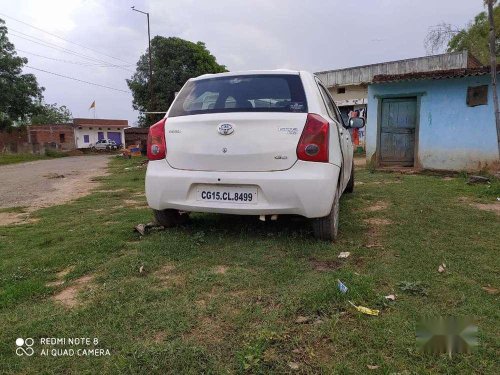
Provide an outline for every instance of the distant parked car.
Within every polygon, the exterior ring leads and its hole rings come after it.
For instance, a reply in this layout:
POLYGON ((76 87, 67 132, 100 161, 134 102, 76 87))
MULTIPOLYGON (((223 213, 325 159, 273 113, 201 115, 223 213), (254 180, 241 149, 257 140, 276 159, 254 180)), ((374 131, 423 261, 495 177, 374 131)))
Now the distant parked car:
POLYGON ((352 118, 346 124, 328 91, 315 75, 301 71, 263 71, 259 72, 229 73, 206 75, 188 80, 175 99, 164 119, 150 127, 147 148, 149 161, 146 176, 146 198, 158 222, 168 228, 183 223, 189 212, 204 212, 259 216, 264 220, 269 217, 273 220, 280 215, 299 215, 311 219, 316 238, 327 240, 336 240, 339 222, 339 199, 343 192, 352 192, 354 187, 353 148, 348 129, 364 127, 364 118, 352 118))
POLYGON ((92 151, 93 150, 101 151, 108 150, 106 151, 115 150, 121 147, 114 141, 109 139, 103 139, 98 141, 97 140, 96 144, 91 146, 92 151))

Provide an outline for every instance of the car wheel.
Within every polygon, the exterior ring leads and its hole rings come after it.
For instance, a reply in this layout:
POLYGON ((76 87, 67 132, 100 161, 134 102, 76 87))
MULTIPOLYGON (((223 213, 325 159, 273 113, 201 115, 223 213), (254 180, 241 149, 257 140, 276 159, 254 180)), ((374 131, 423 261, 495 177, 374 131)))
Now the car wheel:
POLYGON ((178 210, 172 209, 167 209, 163 210, 153 210, 154 215, 156 222, 166 228, 170 228, 176 226, 181 225, 187 222, 189 215, 186 213, 181 214, 178 210))
POLYGON ((353 193, 354 189, 354 160, 352 166, 351 171, 350 178, 346 187, 345 190, 348 193, 353 193))
POLYGON ((335 241, 338 235, 339 219, 339 204, 340 196, 339 189, 337 188, 330 213, 326 216, 318 219, 313 219, 312 226, 313 226, 314 236, 318 239, 329 241, 335 241))

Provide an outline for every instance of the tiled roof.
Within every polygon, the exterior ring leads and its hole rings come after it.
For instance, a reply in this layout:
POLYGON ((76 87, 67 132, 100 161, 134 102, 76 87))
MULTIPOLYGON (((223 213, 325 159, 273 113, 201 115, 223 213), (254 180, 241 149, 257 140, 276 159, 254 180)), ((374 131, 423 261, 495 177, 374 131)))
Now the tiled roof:
MULTIPOLYGON (((399 74, 392 75, 388 74, 375 75, 373 79, 373 83, 395 82, 400 81, 420 80, 427 79, 445 79, 466 77, 473 76, 480 76, 490 74, 490 66, 482 66, 475 68, 467 68, 443 70, 430 71, 399 74)), ((497 67, 497 73, 500 73, 500 64, 497 67)))
POLYGON ((106 119, 81 118, 74 118, 73 121, 73 125, 76 126, 91 126, 120 127, 124 127, 128 126, 128 120, 106 119))

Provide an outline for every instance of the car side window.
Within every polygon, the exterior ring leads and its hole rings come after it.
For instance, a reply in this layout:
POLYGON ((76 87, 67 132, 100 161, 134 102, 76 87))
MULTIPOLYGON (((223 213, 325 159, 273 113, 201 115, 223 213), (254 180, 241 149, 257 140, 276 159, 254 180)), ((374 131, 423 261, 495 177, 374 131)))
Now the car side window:
POLYGON ((318 86, 322 97, 324 101, 330 116, 338 122, 341 123, 341 120, 339 120, 338 115, 335 109, 335 106, 326 90, 322 84, 318 83, 318 86))

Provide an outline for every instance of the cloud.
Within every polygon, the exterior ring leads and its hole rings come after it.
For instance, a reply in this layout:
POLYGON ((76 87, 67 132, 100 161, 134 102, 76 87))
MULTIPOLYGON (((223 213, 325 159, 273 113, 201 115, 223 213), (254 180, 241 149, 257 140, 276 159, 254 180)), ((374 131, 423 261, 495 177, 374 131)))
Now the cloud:
MULTIPOLYGON (((151 35, 176 36, 193 41, 203 41, 219 62, 232 70, 289 68, 318 71, 425 55, 423 42, 429 26, 445 21, 462 27, 483 9, 480 1, 432 0, 359 0, 355 1, 335 0, 326 1, 314 0, 255 0, 251 2, 240 0, 214 0, 210 1, 190 0, 105 0, 48 0, 44 1, 30 0, 8 1, 4 0, 0 12, 7 14, 65 38, 103 53, 107 56, 70 44, 7 18, 7 26, 93 58, 122 66, 119 68, 104 68, 102 64, 15 37, 11 37, 17 48, 40 55, 95 65, 87 66, 64 63, 26 54, 33 66, 96 83, 127 90, 125 79, 130 77, 139 57, 147 48, 146 16, 130 10, 131 5, 151 13, 151 35)), ((67 105, 78 117, 91 116, 88 107, 94 99, 97 104, 97 116, 136 120, 137 114, 132 109, 130 95, 63 79, 36 71, 39 82, 46 87, 45 96, 47 101, 67 105)))

